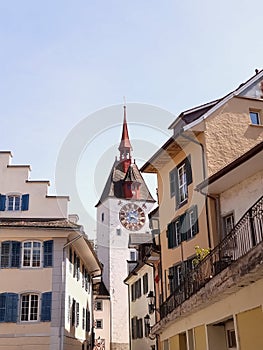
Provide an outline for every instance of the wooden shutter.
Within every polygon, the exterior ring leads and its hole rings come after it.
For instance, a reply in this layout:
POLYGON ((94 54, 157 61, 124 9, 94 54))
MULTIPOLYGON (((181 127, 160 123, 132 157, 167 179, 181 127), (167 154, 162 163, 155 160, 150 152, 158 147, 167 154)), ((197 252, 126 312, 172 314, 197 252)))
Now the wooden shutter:
POLYGON ((198 216, 198 209, 197 205, 194 205, 193 209, 194 215, 194 221, 193 234, 196 235, 199 231, 198 216))
POLYGON ((0 322, 5 322, 5 318, 6 302, 6 297, 7 293, 1 293, 0 296, 0 322))
POLYGON ((6 309, 5 322, 11 322, 15 323, 17 322, 18 308, 18 294, 14 293, 6 293, 6 309))
POLYGON ((12 241, 11 244, 11 267, 15 267, 19 268, 20 267, 21 251, 21 242, 16 241, 12 241))
POLYGON ((22 195, 22 201, 21 210, 24 211, 28 210, 29 206, 29 194, 26 194, 22 195))
POLYGON ((87 308, 86 310, 86 331, 89 332, 90 332, 90 312, 87 308))
POLYGON ((10 267, 10 256, 11 242, 9 241, 5 241, 1 243, 1 268, 6 268, 10 267))
POLYGON ((41 312, 41 321, 51 321, 51 317, 52 303, 52 292, 47 292, 42 294, 41 312))
POLYGON ((0 195, 0 211, 5 211, 6 200, 6 196, 4 195, 0 195))
POLYGON ((52 267, 53 263, 53 240, 47 240, 49 241, 44 241, 43 245, 44 257, 44 261, 43 266, 46 267, 52 267))
POLYGON ((189 155, 185 160, 186 173, 187 181, 187 185, 190 185, 191 184, 193 180, 192 179, 192 175, 191 160, 191 155, 189 155))
POLYGON ((189 217, 188 213, 183 213, 185 214, 181 215, 179 219, 180 219, 180 227, 181 237, 181 241, 183 241, 187 239, 187 233, 189 226, 189 217))

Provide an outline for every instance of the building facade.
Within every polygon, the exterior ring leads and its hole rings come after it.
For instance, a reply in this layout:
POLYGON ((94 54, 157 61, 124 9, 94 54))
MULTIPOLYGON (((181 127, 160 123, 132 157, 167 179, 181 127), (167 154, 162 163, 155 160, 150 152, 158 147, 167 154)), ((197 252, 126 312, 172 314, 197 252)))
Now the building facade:
POLYGON ((67 206, 69 197, 50 196, 47 191, 49 181, 34 181, 29 179, 30 166, 11 165, 11 152, 0 152, 0 172, 1 176, 0 189, 0 243, 1 247, 0 266, 1 285, 0 290, 0 349, 29 349, 50 350, 73 349, 80 350, 92 349, 93 330, 92 323, 92 285, 96 276, 101 276, 101 266, 88 239, 81 226, 74 222, 75 216, 68 217, 67 206))
POLYGON ((263 326, 262 311, 262 298, 259 291, 262 286, 262 253, 262 206, 262 150, 263 131, 262 124, 263 93, 263 72, 261 71, 235 90, 222 98, 183 112, 172 124, 173 135, 153 157, 143 166, 142 171, 156 173, 158 178, 162 279, 160 292, 160 316, 151 332, 159 335, 162 349, 194 350, 237 349, 241 350, 250 349, 253 339, 257 339, 256 348, 262 348, 262 337, 259 329, 263 326), (202 254, 210 249, 210 255, 202 254))

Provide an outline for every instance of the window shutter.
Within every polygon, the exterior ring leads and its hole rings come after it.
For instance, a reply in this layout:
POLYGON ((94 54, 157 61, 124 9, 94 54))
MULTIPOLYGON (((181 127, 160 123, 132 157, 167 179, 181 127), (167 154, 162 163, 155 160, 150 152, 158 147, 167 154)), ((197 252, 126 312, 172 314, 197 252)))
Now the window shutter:
POLYGON ((4 195, 0 195, 0 211, 5 211, 6 200, 6 196, 4 195))
POLYGON ((190 155, 186 158, 185 163, 186 169, 187 185, 190 185, 191 184, 193 180, 192 181, 192 176, 191 161, 191 155, 190 155))
POLYGON ((16 241, 12 241, 11 256, 11 267, 15 267, 19 268, 20 267, 21 247, 21 242, 16 241))
POLYGON ((75 324, 75 320, 76 312, 75 308, 76 310, 76 302, 74 298, 73 297, 72 306, 72 314, 71 318, 72 326, 76 325, 75 324))
POLYGON ((79 309, 79 304, 77 301, 76 306, 76 327, 80 326, 79 325, 79 313, 80 307, 79 309))
POLYGON ((185 241, 187 238, 187 233, 189 225, 189 217, 187 213, 186 213, 180 216, 180 225, 181 237, 181 241, 185 241))
POLYGON ((7 293, 1 293, 0 296, 0 322, 5 322, 5 317, 6 303, 6 299, 7 293))
POLYGON ((11 243, 10 241, 6 241, 1 243, 1 268, 6 268, 10 266, 10 251, 11 243))
POLYGON ((49 241, 44 241, 43 245, 44 251, 44 267, 52 267, 53 263, 53 240, 47 240, 49 241))
POLYGON ((170 190, 170 197, 173 197, 175 195, 176 191, 175 175, 176 176, 177 176, 176 173, 176 169, 173 169, 169 174, 170 190))
POLYGON ((90 311, 86 309, 86 331, 89 332, 90 332, 90 311))
POLYGON ((41 321, 45 322, 46 321, 51 321, 51 317, 52 299, 52 292, 47 292, 42 294, 41 312, 41 321))
POLYGON ((24 211, 28 210, 29 206, 29 194, 26 194, 22 195, 22 203, 21 210, 24 211))
POLYGON ((171 223, 169 223, 167 227, 167 233, 168 245, 168 249, 171 249, 173 247, 172 244, 172 228, 173 224, 171 223))
POLYGON ((16 323, 17 322, 18 306, 18 294, 12 293, 7 293, 6 296, 6 313, 5 322, 12 322, 16 323))
POLYGON ((193 234, 196 235, 199 231, 198 216, 198 208, 196 204, 193 209, 194 211, 194 225, 193 234))
POLYGON ((176 208, 178 208, 180 204, 179 189, 178 173, 178 168, 177 166, 174 170, 175 174, 174 175, 175 191, 175 198, 176 204, 176 208))

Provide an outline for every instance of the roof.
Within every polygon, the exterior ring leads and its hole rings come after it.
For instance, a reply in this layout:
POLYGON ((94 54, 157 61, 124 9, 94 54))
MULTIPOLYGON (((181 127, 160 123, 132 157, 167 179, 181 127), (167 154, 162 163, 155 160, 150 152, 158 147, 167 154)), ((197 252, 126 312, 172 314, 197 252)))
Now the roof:
POLYGON ((123 181, 129 177, 134 181, 140 183, 140 198, 137 200, 142 200, 150 202, 155 202, 136 164, 134 163, 129 166, 127 173, 123 172, 122 165, 120 161, 115 160, 109 176, 99 201, 96 205, 96 207, 105 201, 108 197, 117 198, 125 198, 122 187, 123 181))
POLYGON ((151 234, 149 233, 131 233, 129 236, 129 242, 128 244, 129 248, 137 247, 142 244, 152 244, 153 242, 153 238, 151 234))
POLYGON ((95 295, 100 296, 110 296, 110 295, 103 281, 100 281, 102 282, 93 285, 93 290, 95 295))
MULTIPOLYGON (((176 151, 180 151, 181 147, 180 146, 181 142, 177 142, 180 135, 200 123, 219 108, 226 103, 233 97, 239 95, 245 97, 248 90, 252 85, 263 79, 263 70, 260 71, 256 71, 256 74, 249 78, 246 82, 241 84, 234 90, 229 93, 223 97, 218 99, 187 110, 181 113, 169 127, 169 129, 174 129, 174 135, 165 142, 161 147, 141 168, 141 172, 155 172, 158 168, 158 162, 157 160, 160 155, 164 156, 167 160, 171 159, 171 154, 176 151)), ((263 96, 261 95, 260 99, 263 99, 263 96)))
POLYGON ((129 139, 128 128, 126 118, 126 106, 124 106, 124 116, 123 127, 121 141, 118 149, 121 150, 125 148, 132 150, 132 147, 129 139))
POLYGON ((27 218, 1 218, 0 221, 0 227, 30 227, 45 228, 62 229, 66 229, 81 230, 83 226, 72 223, 68 220, 64 219, 49 219, 27 218))

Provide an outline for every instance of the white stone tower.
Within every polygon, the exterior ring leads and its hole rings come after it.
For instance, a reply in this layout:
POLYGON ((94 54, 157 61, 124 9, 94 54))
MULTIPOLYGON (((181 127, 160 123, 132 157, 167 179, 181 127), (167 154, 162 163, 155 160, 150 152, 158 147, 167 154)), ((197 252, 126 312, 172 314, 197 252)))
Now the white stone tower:
POLYGON ((132 149, 129 137, 126 116, 126 106, 124 106, 124 117, 121 141, 119 146, 120 156, 114 163, 100 199, 97 205, 97 250, 99 259, 104 264, 103 280, 110 294, 111 302, 111 350, 129 350, 129 331, 128 292, 127 287, 123 282, 128 274, 127 261, 134 260, 133 253, 128 247, 130 233, 144 233, 149 232, 148 214, 155 202, 148 189, 137 166, 133 160, 131 154, 132 149))

